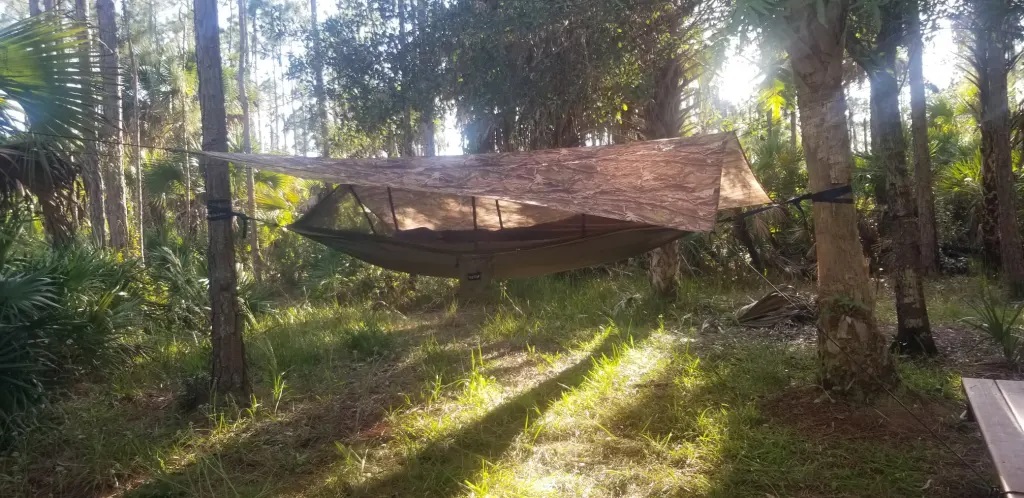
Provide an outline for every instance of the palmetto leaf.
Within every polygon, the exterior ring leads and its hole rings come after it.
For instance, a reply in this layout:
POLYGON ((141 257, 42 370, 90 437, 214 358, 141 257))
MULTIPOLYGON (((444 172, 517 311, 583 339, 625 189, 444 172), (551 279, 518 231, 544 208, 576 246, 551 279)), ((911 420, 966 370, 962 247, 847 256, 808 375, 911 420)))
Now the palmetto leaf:
POLYGON ((0 274, 0 322, 7 323, 26 323, 32 320, 40 310, 56 305, 57 298, 54 287, 49 279, 32 274, 18 273, 11 274, 0 274))
POLYGON ((59 142, 64 142, 86 136, 95 129, 98 118, 96 107, 99 103, 96 72, 98 61, 94 54, 84 49, 87 38, 82 36, 87 28, 58 14, 45 14, 19 22, 0 30, 0 143, 26 140, 24 133, 29 131, 59 142))

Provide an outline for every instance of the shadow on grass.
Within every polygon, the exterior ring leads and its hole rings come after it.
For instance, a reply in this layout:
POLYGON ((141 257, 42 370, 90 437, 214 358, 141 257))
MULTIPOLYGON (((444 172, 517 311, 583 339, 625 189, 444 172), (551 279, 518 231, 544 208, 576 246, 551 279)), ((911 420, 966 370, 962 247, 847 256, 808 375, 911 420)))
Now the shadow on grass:
MULTIPOLYGON (((387 356, 356 361, 357 354, 345 350, 340 343, 330 345, 337 349, 333 362, 339 371, 329 374, 301 370, 290 372, 280 415, 273 415, 271 394, 260 388, 263 411, 237 429, 230 429, 224 434, 198 438, 194 447, 184 448, 185 456, 168 458, 164 470, 156 472, 131 492, 131 496, 192 496, 196 494, 222 496, 258 496, 275 490, 312 468, 322 468, 338 457, 335 442, 362 438, 378 429, 387 414, 387 407, 402 403, 402 392, 413 392, 423 384, 429 371, 410 357, 415 343, 432 329, 429 323, 389 332, 397 336, 387 356)), ((299 359, 321 358, 329 352, 304 350, 321 343, 300 341, 300 350, 290 352, 281 366, 286 369, 299 359)), ((202 423, 212 427, 203 430, 216 431, 215 423, 204 418, 202 423)), ((234 419, 228 414, 228 425, 234 419)))
MULTIPOLYGON (((651 482, 664 475, 676 476, 651 486, 664 486, 641 494, 726 497, 745 496, 985 496, 966 469, 916 425, 894 426, 902 408, 884 403, 851 408, 837 401, 833 403, 813 386, 814 350, 760 342, 735 344, 699 358, 683 348, 674 352, 673 366, 645 384, 631 405, 611 416, 608 425, 620 441, 648 441, 649 469, 637 464, 623 472, 638 473, 631 478, 642 483, 648 473, 651 482), (812 427, 804 418, 822 419, 812 427), (797 392, 807 394, 795 400, 797 392)), ((954 445, 969 444, 962 435, 946 434, 954 445)), ((600 452, 606 459, 617 460, 614 445, 600 452)))
MULTIPOLYGON (((538 418, 565 393, 579 386, 585 381, 593 366, 595 359, 609 353, 617 346, 630 339, 627 333, 609 333, 587 356, 572 366, 497 407, 473 423, 463 427, 453 435, 431 443, 403 462, 400 469, 362 486, 356 486, 346 491, 355 496, 452 496, 463 490, 463 486, 488 462, 496 461, 508 450, 517 436, 522 433, 529 419, 538 418)), ((643 337, 633 337, 638 341, 649 333, 644 331, 643 337)))

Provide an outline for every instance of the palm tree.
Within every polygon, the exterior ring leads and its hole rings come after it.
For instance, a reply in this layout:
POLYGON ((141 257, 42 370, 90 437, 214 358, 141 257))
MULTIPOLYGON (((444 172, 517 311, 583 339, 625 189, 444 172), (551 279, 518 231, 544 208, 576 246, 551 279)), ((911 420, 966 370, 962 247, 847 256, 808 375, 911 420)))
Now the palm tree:
MULTIPOLYGON (((818 192, 849 186, 852 180, 853 161, 847 117, 847 102, 843 86, 845 47, 851 4, 851 0, 823 0, 740 4, 739 18, 748 26, 758 26, 765 35, 782 38, 786 42, 795 81, 802 139, 807 163, 809 191, 818 192)), ((813 208, 819 298, 818 337, 819 375, 823 386, 859 397, 868 396, 898 381, 892 360, 888 353, 888 340, 877 324, 874 311, 874 298, 857 228, 857 212, 853 203, 815 202, 813 208)))
POLYGON ((96 57, 82 57, 83 51, 85 26, 55 14, 43 14, 0 29, 0 53, 4 54, 4 64, 0 65, 0 178, 0 199, 10 203, 20 196, 23 188, 37 198, 43 211, 44 225, 53 242, 59 244, 70 242, 75 228, 71 211, 74 180, 78 173, 78 165, 71 159, 80 155, 83 138, 96 127, 96 83, 87 69, 96 65, 96 57))
POLYGON ((1004 278, 1013 297, 1024 297, 1024 249, 1018 227, 1015 206, 1010 138, 1010 118, 1008 104, 1008 75, 1012 66, 1011 59, 1015 41, 1021 34, 1019 7, 1006 0, 973 0, 968 3, 970 14, 970 61, 973 71, 971 78, 978 89, 979 112, 979 126, 981 133, 982 175, 985 192, 987 239, 991 250, 994 238, 998 238, 998 256, 1004 278))
POLYGON ((903 354, 928 355, 937 354, 929 323, 922 280, 921 235, 917 217, 917 205, 907 163, 907 148, 900 111, 896 61, 897 50, 906 34, 904 26, 910 2, 890 1, 878 8, 878 22, 867 23, 846 37, 848 50, 854 59, 866 72, 870 81, 871 135, 872 155, 884 172, 885 207, 882 217, 886 233, 891 235, 894 247, 890 269, 894 288, 897 316, 897 335, 893 348, 903 354))

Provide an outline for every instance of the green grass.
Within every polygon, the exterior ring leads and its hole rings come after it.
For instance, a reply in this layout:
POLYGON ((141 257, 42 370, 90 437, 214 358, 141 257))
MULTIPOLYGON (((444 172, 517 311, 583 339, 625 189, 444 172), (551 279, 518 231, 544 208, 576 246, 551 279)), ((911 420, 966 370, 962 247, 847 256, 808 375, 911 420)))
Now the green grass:
MULTIPOLYGON (((390 311, 367 305, 291 308, 260 322, 246 337, 255 390, 253 408, 182 412, 179 401, 187 379, 204 374, 207 350, 201 345, 152 337, 135 363, 123 372, 74 388, 64 402, 50 408, 44 425, 28 433, 12 454, 0 458, 0 495, 257 496, 717 496, 961 496, 972 490, 970 479, 938 445, 901 425, 899 409, 888 405, 847 411, 813 389, 815 358, 810 345, 776 342, 730 327, 729 313, 767 290, 762 282, 689 281, 675 304, 652 300, 639 276, 574 278, 555 277, 505 283, 484 304, 432 307, 435 311, 390 311), (723 332, 700 332, 702 323, 717 319, 723 332), (889 418, 903 429, 886 429, 889 418)), ((909 390, 899 392, 961 450, 979 452, 978 441, 955 430, 947 414, 962 406, 957 373, 934 363, 903 363, 899 367, 909 390)))
MULTIPOLYGON (((975 313, 971 306, 972 299, 987 285, 983 278, 959 276, 925 281, 926 302, 930 321, 933 326, 959 326, 962 319, 975 313)), ((877 311, 880 321, 894 324, 896 320, 894 301, 891 289, 885 286, 879 286, 877 311)))

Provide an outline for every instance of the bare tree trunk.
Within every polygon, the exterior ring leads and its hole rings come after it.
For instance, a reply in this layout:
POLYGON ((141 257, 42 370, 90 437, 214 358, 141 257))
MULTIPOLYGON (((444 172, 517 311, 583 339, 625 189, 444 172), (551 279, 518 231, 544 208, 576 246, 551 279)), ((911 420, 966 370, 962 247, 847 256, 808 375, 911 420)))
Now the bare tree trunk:
MULTIPOLYGON (((236 78, 242 115, 242 151, 247 154, 252 152, 251 139, 251 128, 249 102, 246 85, 246 79, 248 75, 248 49, 246 0, 238 0, 239 17, 239 66, 236 78)), ((260 253, 258 226, 249 226, 249 240, 251 264, 254 276, 257 281, 262 281, 262 265, 260 253)), ((246 167, 247 213, 250 217, 256 217, 255 186, 254 171, 252 167, 246 167)))
POLYGON ((1002 271, 1010 292, 1015 298, 1024 296, 1024 252, 1018 227, 1015 203, 1015 180, 1013 172, 1010 145, 1010 125, 1008 107, 1007 69, 1009 65, 1005 50, 992 52, 988 76, 988 94, 983 96, 981 129, 982 141, 981 146, 983 160, 989 173, 993 173, 996 186, 999 244, 1002 271))
MULTIPOLYGON (((432 157, 436 155, 435 105, 434 106, 433 96, 426 96, 430 101, 421 105, 420 114, 420 124, 419 124, 422 146, 422 155, 426 157, 432 157)), ((421 33, 426 30, 428 21, 427 0, 418 0, 415 16, 417 31, 421 33)), ((418 63, 421 68, 427 63, 426 47, 421 43, 421 48, 418 54, 418 63)))
MULTIPOLYGON (((191 156, 185 153, 182 167, 185 186, 185 219, 184 232, 188 234, 189 238, 194 238, 198 233, 198 223, 196 214, 194 190, 192 184, 191 156)), ((188 129, 185 124, 188 118, 184 92, 179 92, 179 109, 182 113, 178 118, 178 128, 181 134, 180 139, 185 144, 189 143, 188 129)), ((188 59, 187 54, 188 50, 187 33, 183 28, 180 51, 181 70, 185 73, 188 59)), ((185 26, 186 20, 183 12, 179 12, 179 21, 185 26)))
POLYGON ((328 118, 326 93, 323 74, 323 62, 322 47, 319 30, 317 6, 316 0, 310 0, 311 18, 311 31, 312 41, 311 48, 312 68, 314 79, 314 91, 317 109, 317 122, 319 134, 318 140, 321 157, 330 157, 330 149, 328 131, 328 118))
MULTIPOLYGON (((401 96, 404 107, 401 125, 401 131, 400 154, 404 157, 416 155, 413 147, 414 135, 412 121, 412 114, 411 97, 409 89, 411 76, 409 67, 401 65, 398 69, 402 89, 401 96)), ((400 50, 405 48, 407 44, 407 32, 406 27, 408 20, 406 0, 396 0, 399 32, 399 42, 400 50)))
POLYGON ((746 217, 738 216, 733 221, 733 235, 743 246, 746 250, 750 258, 752 266, 759 272, 763 274, 765 271, 765 267, 761 257, 757 250, 755 242, 748 229, 746 217))
POLYGON ((40 7, 39 0, 29 0, 29 8, 30 16, 35 16, 41 14, 42 11, 40 7))
POLYGON ((797 138, 798 134, 797 123, 797 112, 795 104, 794 108, 790 110, 789 119, 790 117, 790 145, 793 149, 797 147, 797 138))
MULTIPOLYGON (((89 126, 84 129, 83 154, 81 159, 83 183, 86 193, 91 231, 94 242, 100 247, 104 247, 107 240, 103 177, 100 170, 95 131, 93 127, 89 126)), ((79 70, 84 74, 92 74, 93 66, 89 59, 91 48, 91 38, 88 32, 84 31, 79 36, 86 41, 82 46, 82 54, 79 66, 79 70)), ((75 0, 75 17, 79 22, 88 23, 88 10, 87 0, 75 0)))
POLYGON ((918 7, 919 3, 915 2, 914 9, 911 13, 908 25, 909 73, 911 116, 911 129, 914 151, 914 176, 920 233, 920 242, 922 270, 925 274, 936 274, 939 268, 939 251, 936 226, 935 203, 933 187, 926 107, 926 98, 923 71, 923 44, 918 7))
MULTIPOLYGON (((251 388, 247 372, 243 335, 243 324, 239 311, 235 265, 234 240, 231 216, 210 218, 208 227, 209 245, 208 256, 212 333, 212 389, 219 394, 231 397, 242 404, 249 403, 251 388)), ((202 120, 203 150, 227 152, 227 128, 216 0, 194 0, 194 18, 196 42, 196 56, 199 84, 199 98, 202 120)), ((208 205, 224 210, 231 210, 231 184, 227 162, 203 156, 200 161, 204 173, 208 205)))
POLYGON ((138 234, 138 253, 143 262, 145 261, 143 183, 141 137, 141 126, 139 102, 139 85, 138 66, 131 36, 129 20, 130 18, 128 1, 124 0, 122 4, 123 15, 125 20, 124 24, 131 67, 131 83, 133 96, 132 115, 130 129, 130 134, 132 138, 132 157, 136 181, 135 190, 135 200, 136 222, 138 234))
POLYGON ((436 134, 433 110, 424 110, 421 115, 420 126, 422 141, 422 146, 423 150, 422 155, 426 157, 432 157, 436 155, 437 146, 436 145, 436 134))
MULTIPOLYGON (((666 54, 661 52, 661 57, 653 57, 654 91, 649 103, 644 109, 646 126, 644 137, 649 140, 676 137, 680 134, 684 120, 681 110, 683 69, 683 64, 675 50, 666 54)), ((663 298, 672 299, 677 298, 678 286, 678 276, 682 261, 682 257, 678 241, 674 241, 650 252, 649 276, 655 293, 663 298)), ((680 21, 676 12, 667 12, 663 14, 674 17, 669 22, 669 31, 673 36, 678 33, 680 21)))
MULTIPOLYGON (((874 314, 874 297, 857 230, 857 213, 853 203, 817 202, 813 205, 819 292, 818 354, 820 365, 820 380, 825 388, 841 391, 855 397, 866 397, 878 392, 883 385, 892 385, 898 382, 893 363, 887 351, 888 341, 877 325, 874 314)), ((810 191, 817 192, 850 185, 853 165, 846 119, 846 100, 843 89, 844 38, 849 5, 848 0, 833 0, 824 3, 823 9, 816 9, 814 3, 791 4, 787 16, 791 31, 788 49, 797 89, 803 146, 806 154, 810 191)))
POLYGON ((280 61, 279 57, 271 57, 272 61, 272 80, 273 107, 273 126, 274 132, 272 137, 273 147, 277 152, 286 149, 286 140, 284 136, 285 130, 283 124, 284 119, 281 115, 280 97, 279 93, 283 91, 279 88, 278 79, 278 70, 280 66, 280 61))
POLYGON ((100 65, 103 82, 103 98, 102 103, 104 123, 101 137, 105 142, 102 146, 105 167, 106 207, 111 247, 121 250, 127 248, 129 244, 127 213, 121 130, 122 124, 121 91, 119 70, 118 41, 115 10, 113 0, 97 0, 96 5, 101 46, 101 58, 100 65))
POLYGON ((992 134, 993 128, 990 120, 986 119, 986 104, 992 100, 989 94, 989 74, 987 69, 990 46, 991 42, 984 33, 978 33, 975 41, 979 67, 976 67, 979 90, 980 114, 979 118, 982 138, 981 148, 982 160, 981 170, 982 184, 982 201, 981 232, 985 262, 992 268, 999 270, 1002 266, 1002 256, 1000 252, 1000 236, 998 224, 999 212, 996 160, 992 156, 994 138, 992 134))
MULTIPOLYGON (((1024 249, 1018 229, 1015 205, 1015 180, 1012 165, 1010 138, 1010 121, 1008 105, 1008 74, 1011 66, 1009 58, 1013 43, 1008 40, 1008 33, 1018 26, 1009 26, 1012 17, 1007 11, 1007 6, 1001 1, 977 0, 974 9, 976 17, 973 27, 973 52, 980 107, 980 119, 983 186, 985 190, 985 209, 988 214, 987 226, 990 231, 994 219, 998 235, 998 250, 1002 272, 1010 293, 1015 298, 1024 297, 1024 249)), ((993 234, 987 233, 985 239, 991 239, 993 234)))
POLYGON ((886 5, 881 10, 881 28, 878 35, 879 43, 858 61, 869 75, 872 130, 871 143, 874 157, 885 169, 885 188, 887 209, 883 213, 883 223, 893 242, 891 272, 894 288, 897 317, 897 335, 891 349, 904 354, 934 356, 937 352, 930 330, 921 275, 920 231, 916 215, 916 204, 907 164, 907 153, 899 102, 899 84, 897 80, 896 52, 902 14, 899 5, 886 5))

